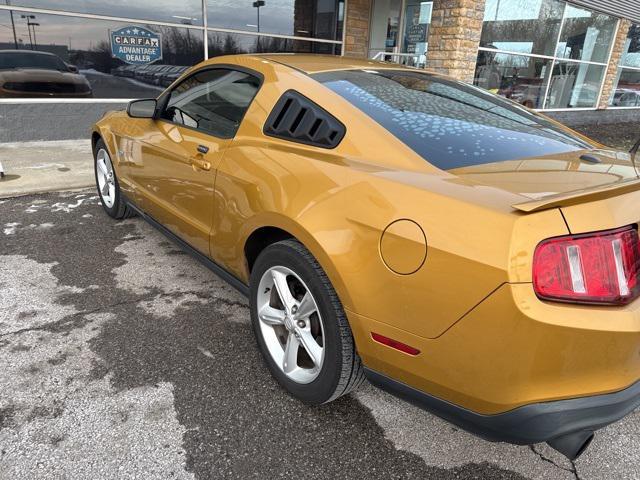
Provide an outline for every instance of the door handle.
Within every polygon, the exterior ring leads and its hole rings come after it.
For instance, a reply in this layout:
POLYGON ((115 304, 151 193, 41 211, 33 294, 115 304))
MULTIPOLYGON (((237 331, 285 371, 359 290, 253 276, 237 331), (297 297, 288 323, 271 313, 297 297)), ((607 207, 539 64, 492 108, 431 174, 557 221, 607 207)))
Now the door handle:
POLYGON ((206 171, 209 171, 211 168, 211 163, 202 159, 196 158, 192 158, 191 160, 191 164, 194 169, 198 169, 206 171))
POLYGON ((204 145, 198 145, 197 150, 200 154, 207 154, 209 151, 209 147, 208 147, 204 145))

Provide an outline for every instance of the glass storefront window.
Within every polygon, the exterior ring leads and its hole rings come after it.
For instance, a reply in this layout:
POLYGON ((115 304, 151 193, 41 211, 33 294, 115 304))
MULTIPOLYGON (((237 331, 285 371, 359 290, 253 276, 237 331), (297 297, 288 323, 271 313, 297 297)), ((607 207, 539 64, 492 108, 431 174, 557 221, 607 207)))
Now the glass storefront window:
POLYGON ((621 65, 624 67, 629 67, 640 68, 640 24, 633 24, 630 28, 626 43, 625 53, 622 58, 621 65))
POLYGON ((481 46, 519 53, 545 55, 552 56, 555 50, 564 8, 564 2, 557 0, 487 0, 481 39, 481 46))
POLYGON ((554 67, 553 74, 551 78, 547 100, 546 108, 596 108, 599 94, 605 71, 605 66, 563 61, 557 61, 554 67))
POLYGON ((0 98, 31 98, 126 99, 156 97, 190 67, 204 60, 206 54, 211 57, 228 54, 293 52, 341 55, 344 0, 256 0, 256 8, 241 7, 242 13, 260 14, 260 34, 241 17, 233 18, 234 4, 225 0, 208 0, 214 10, 208 18, 216 17, 215 8, 226 7, 218 22, 214 21, 221 29, 210 26, 208 30, 203 25, 205 3, 201 0, 140 0, 136 2, 117 0, 106 2, 94 0, 0 0, 0 4, 10 7, 0 9, 0 41, 0 98), (234 33, 221 30, 235 28, 252 33, 234 33), (210 47, 205 53, 205 33, 210 47), (305 39, 290 38, 284 35, 309 37, 305 39))
MULTIPOLYGON (((20 12, 13 12, 16 31, 15 41, 11 29, 0 29, 0 78, 0 98, 134 98, 155 97, 186 68, 203 60, 204 52, 202 31, 168 26, 146 25, 142 22, 136 25, 107 21, 57 15, 37 14, 37 23, 35 35, 28 31, 26 23, 16 21, 20 12), (150 37, 157 38, 162 47, 157 52, 160 58, 145 64, 146 59, 138 55, 131 58, 138 64, 129 64, 113 56, 111 44, 112 33, 123 29, 141 32, 144 28, 150 37)), ((0 24, 11 25, 10 12, 3 9, 0 13, 0 24)))
POLYGON ((607 61, 617 22, 617 18, 585 9, 567 5, 563 29, 561 33, 556 55, 558 57, 584 61, 606 63, 607 61))
POLYGON ((273 37, 210 31, 208 35, 209 58, 224 55, 254 53, 308 53, 331 54, 340 54, 341 49, 341 45, 323 42, 316 42, 285 38, 281 37, 273 37))
POLYGON ((640 107, 640 70, 628 69, 621 69, 619 71, 615 89, 612 97, 611 104, 612 106, 621 107, 640 107))
MULTIPOLYGON (((487 0, 475 75, 475 84, 516 101, 531 108, 544 109, 596 108, 598 101, 618 22, 617 18, 573 5, 560 0, 487 0)), ((640 55, 635 57, 630 53, 630 61, 640 62, 640 55)), ((639 50, 637 43, 630 42, 634 45, 628 52, 639 50)))
POLYGON ((543 108, 544 97, 551 66, 551 60, 539 58, 484 51, 480 51, 478 59, 474 82, 476 85, 513 100, 530 108, 543 108))
POLYGON ((106 16, 149 20, 180 24, 203 25, 202 4, 200 0, 137 0, 133 2, 128 0, 112 0, 108 1, 98 0, 10 0, 0 0, 0 4, 6 3, 8 5, 36 8, 77 13, 83 13, 106 16))
POLYGON ((370 57, 373 58, 380 52, 393 52, 395 48, 400 46, 399 32, 400 26, 400 18, 402 6, 402 0, 374 0, 373 5, 373 13, 371 18, 370 33, 370 57))
POLYGON ((634 24, 630 28, 620 66, 618 71, 614 90, 610 100, 610 105, 616 107, 640 107, 640 25, 634 24))
POLYGON ((342 28, 344 9, 344 0, 268 0, 240 2, 225 0, 208 0, 207 6, 208 26, 256 32, 333 40, 340 40, 342 36, 342 28))

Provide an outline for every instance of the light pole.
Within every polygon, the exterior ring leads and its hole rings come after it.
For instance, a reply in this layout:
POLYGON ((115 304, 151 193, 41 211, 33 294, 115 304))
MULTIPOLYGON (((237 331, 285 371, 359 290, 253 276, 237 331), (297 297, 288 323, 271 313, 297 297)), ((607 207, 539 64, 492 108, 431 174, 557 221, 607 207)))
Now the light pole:
MULTIPOLYGON (((253 7, 256 8, 257 12, 257 31, 259 34, 260 30, 260 7, 264 7, 265 5, 265 0, 257 0, 253 2, 253 7)), ((258 36, 257 39, 257 47, 258 53, 260 50, 260 36, 258 36)))
MULTIPOLYGON (((13 10, 9 10, 10 14, 12 28, 14 41, 14 45, 16 50, 18 49, 18 44, 15 26, 14 16, 13 14, 13 10)), ((9 0, 5 0, 6 5, 9 6, 11 5, 9 0)))
POLYGON ((35 27, 40 25, 39 23, 29 22, 28 23, 28 28, 29 26, 33 28, 33 41, 35 49, 37 50, 37 46, 36 31, 35 27))
POLYGON ((260 7, 264 7, 265 5, 265 0, 257 0, 253 2, 253 7, 257 9, 257 31, 260 32, 260 7))
POLYGON ((30 20, 36 18, 35 15, 21 15, 21 18, 27 20, 28 32, 29 33, 30 45, 32 50, 34 49, 33 42, 30 25, 30 20))

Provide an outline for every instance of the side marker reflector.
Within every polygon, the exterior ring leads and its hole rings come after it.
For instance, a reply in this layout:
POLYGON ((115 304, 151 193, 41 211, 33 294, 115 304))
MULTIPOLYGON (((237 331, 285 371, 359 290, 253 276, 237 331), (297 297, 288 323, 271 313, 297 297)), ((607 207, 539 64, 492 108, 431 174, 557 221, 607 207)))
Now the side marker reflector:
POLYGON ((390 347, 403 352, 410 355, 415 356, 419 354, 420 350, 398 341, 379 334, 372 331, 371 335, 374 341, 390 347))

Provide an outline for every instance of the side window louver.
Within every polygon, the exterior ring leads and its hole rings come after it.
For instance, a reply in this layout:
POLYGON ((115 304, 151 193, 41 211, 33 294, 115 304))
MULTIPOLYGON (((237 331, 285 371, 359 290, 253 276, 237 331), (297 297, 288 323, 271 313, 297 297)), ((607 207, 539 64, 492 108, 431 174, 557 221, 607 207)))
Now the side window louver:
POLYGON ((328 112, 318 105, 296 91, 290 90, 283 94, 274 107, 267 120, 264 127, 264 134, 270 136, 305 144, 325 148, 334 148, 340 143, 346 132, 345 126, 328 112))

